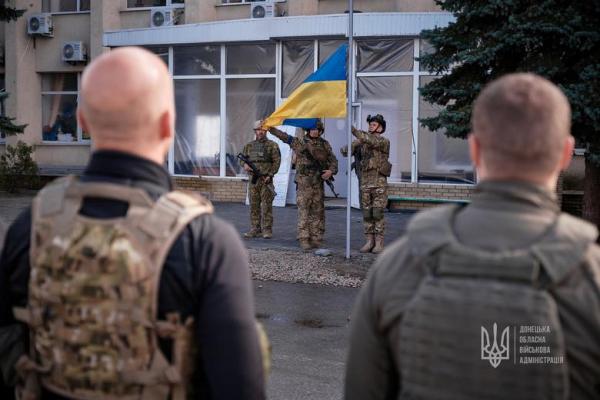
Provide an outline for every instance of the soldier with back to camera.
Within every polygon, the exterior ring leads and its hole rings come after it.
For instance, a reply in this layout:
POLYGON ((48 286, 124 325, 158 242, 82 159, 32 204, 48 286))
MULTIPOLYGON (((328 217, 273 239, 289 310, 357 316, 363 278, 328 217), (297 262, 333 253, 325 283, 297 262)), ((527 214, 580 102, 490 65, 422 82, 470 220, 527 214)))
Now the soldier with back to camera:
POLYGON ((584 221, 560 212, 554 190, 560 173, 569 165, 575 141, 570 134, 571 113, 567 98, 556 85, 534 74, 511 74, 490 83, 480 94, 474 104, 469 142, 470 153, 480 181, 469 205, 440 207, 417 214, 409 224, 406 235, 391 245, 378 259, 361 291, 352 316, 350 346, 346 373, 345 396, 346 400, 405 399, 458 399, 465 400, 498 399, 524 400, 535 399, 600 399, 600 248, 595 243, 598 233, 596 227, 584 221))
POLYGON ((22 399, 154 399, 265 399, 265 391, 260 346, 254 318, 253 295, 246 252, 234 228, 214 215, 212 205, 200 196, 176 190, 163 164, 175 132, 174 85, 162 60, 141 48, 121 48, 101 55, 88 66, 82 76, 82 97, 77 114, 79 123, 92 137, 95 149, 83 175, 55 180, 38 193, 31 208, 22 213, 9 229, 0 260, 0 366, 5 384, 17 385, 22 399))

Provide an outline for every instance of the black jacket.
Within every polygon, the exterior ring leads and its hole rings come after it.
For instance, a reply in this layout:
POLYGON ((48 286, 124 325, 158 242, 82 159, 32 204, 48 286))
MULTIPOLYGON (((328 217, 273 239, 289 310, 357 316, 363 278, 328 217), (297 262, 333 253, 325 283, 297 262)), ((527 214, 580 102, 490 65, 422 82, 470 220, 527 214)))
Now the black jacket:
MULTIPOLYGON (((191 222, 176 241, 169 253, 162 272, 159 291, 159 318, 170 312, 179 312, 184 318, 191 315, 195 320, 200 351, 194 383, 200 399, 263 399, 265 395, 262 365, 254 319, 254 303, 247 254, 237 232, 227 223, 213 215, 203 215, 191 222)), ((26 306, 30 266, 28 252, 30 240, 31 209, 20 214, 7 233, 0 260, 0 327, 14 323, 12 306, 26 306)), ((93 154, 90 162, 82 177, 81 181, 108 182, 142 188, 154 199, 173 188, 170 177, 163 167, 148 160, 124 153, 111 151, 98 151, 93 154)), ((100 198, 85 199, 80 214, 97 218, 108 218, 125 215, 128 203, 100 198)), ((45 392, 44 399, 60 397, 45 392)))

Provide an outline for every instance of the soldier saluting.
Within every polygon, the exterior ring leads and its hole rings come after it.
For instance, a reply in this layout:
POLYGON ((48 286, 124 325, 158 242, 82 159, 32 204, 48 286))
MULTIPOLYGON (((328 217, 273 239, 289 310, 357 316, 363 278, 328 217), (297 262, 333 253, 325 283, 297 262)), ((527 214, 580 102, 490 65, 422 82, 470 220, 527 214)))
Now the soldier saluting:
POLYGON ((369 131, 365 132, 352 127, 352 134, 358 139, 353 144, 353 152, 358 151, 362 157, 359 167, 357 164, 357 174, 360 178, 360 187, 361 207, 363 212, 364 230, 366 242, 359 252, 367 252, 380 253, 384 246, 384 234, 385 230, 384 209, 387 203, 387 178, 391 173, 391 165, 388 160, 390 148, 390 141, 381 135, 386 131, 386 121, 380 113, 372 117, 370 114, 367 118, 369 125, 369 131))
POLYGON ((249 182, 249 196, 251 212, 250 216, 251 222, 251 229, 243 237, 250 238, 261 236, 266 239, 270 239, 272 235, 273 216, 272 211, 272 204, 276 194, 273 184, 273 178, 279 169, 281 158, 279 147, 275 142, 266 138, 267 131, 261 127, 263 121, 256 121, 254 125, 255 140, 245 145, 242 154, 246 160, 251 162, 252 166, 248 162, 241 160, 240 163, 251 178, 249 182), (258 168, 258 171, 253 171, 252 167, 258 168))
POLYGON ((328 141, 321 137, 324 131, 323 123, 318 119, 315 127, 307 130, 304 138, 293 137, 273 127, 269 127, 269 132, 291 147, 296 158, 296 172, 298 219, 298 238, 302 249, 318 248, 322 243, 325 227, 324 194, 324 182, 330 179, 338 172, 338 162, 328 141))

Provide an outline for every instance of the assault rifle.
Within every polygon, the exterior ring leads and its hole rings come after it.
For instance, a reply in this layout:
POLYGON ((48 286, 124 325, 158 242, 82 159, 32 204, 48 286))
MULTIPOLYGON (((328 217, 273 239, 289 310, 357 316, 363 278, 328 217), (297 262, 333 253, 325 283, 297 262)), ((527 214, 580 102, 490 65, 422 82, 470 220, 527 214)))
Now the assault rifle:
POLYGON ((333 175, 332 177, 331 177, 327 180, 325 180, 325 182, 329 187, 333 194, 334 194, 335 198, 339 197, 339 194, 336 193, 335 188, 333 183, 334 179, 333 175))
MULTIPOLYGON (((246 156, 241 153, 238 153, 237 158, 249 166, 252 172, 252 181, 251 179, 252 184, 256 184, 259 178, 261 178, 265 176, 269 176, 269 175, 261 173, 257 166, 246 156)), ((270 188, 272 187, 268 184, 267 186, 274 196, 276 195, 275 190, 270 188)))
POLYGON ((246 156, 241 153, 238 153, 237 158, 239 159, 247 165, 249 166, 252 171, 252 184, 256 184, 259 178, 267 175, 261 173, 260 171, 252 161, 246 156))
MULTIPOLYGON (((319 160, 319 157, 315 157, 315 156, 311 151, 311 147, 308 141, 305 138, 305 143, 307 146, 306 153, 313 162, 317 164, 320 171, 326 170, 328 167, 323 161, 319 160)), ((324 181, 331 190, 335 197, 336 199, 340 195, 336 193, 335 188, 333 183, 334 181, 334 177, 332 176, 327 180, 324 181)))

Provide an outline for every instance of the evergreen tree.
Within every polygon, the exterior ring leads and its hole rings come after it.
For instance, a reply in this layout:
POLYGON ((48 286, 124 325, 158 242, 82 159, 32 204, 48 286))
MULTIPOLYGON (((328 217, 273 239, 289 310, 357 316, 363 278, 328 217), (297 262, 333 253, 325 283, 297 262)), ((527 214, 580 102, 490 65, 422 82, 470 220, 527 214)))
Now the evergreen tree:
POLYGON ((433 131, 444 127, 447 136, 464 138, 469 133, 472 104, 484 85, 504 74, 515 72, 532 72, 547 78, 561 87, 571 103, 573 113, 572 132, 580 147, 586 148, 586 166, 584 198, 584 217, 600 226, 600 105, 600 0, 573 1, 569 0, 435 0, 443 10, 453 13, 457 20, 446 27, 425 31, 422 37, 431 43, 433 51, 420 57, 420 61, 426 69, 444 75, 422 88, 421 93, 426 101, 446 107, 437 117, 421 119, 421 123, 433 131))

